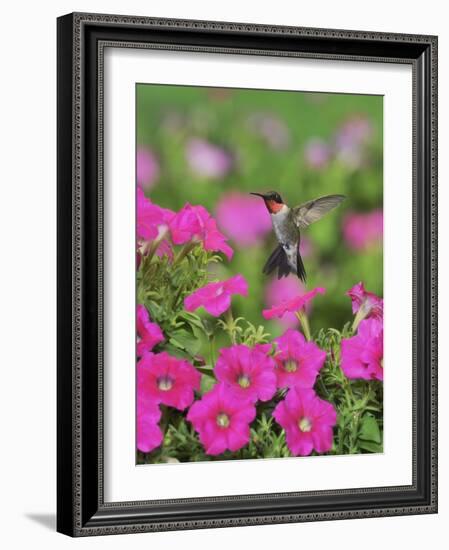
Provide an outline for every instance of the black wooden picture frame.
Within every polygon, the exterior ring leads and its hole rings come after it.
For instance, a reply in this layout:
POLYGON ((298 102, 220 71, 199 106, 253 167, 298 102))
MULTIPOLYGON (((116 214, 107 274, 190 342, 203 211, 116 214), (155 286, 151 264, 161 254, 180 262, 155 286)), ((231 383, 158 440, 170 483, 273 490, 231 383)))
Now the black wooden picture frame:
POLYGON ((288 27, 76 13, 58 18, 58 127, 58 287, 58 463, 57 530, 72 536, 79 536, 264 524, 426 513, 436 513, 437 506, 437 37, 431 36, 288 27), (264 494, 261 480, 261 494, 160 501, 130 502, 105 503, 103 496, 103 323, 103 231, 102 126, 103 46, 112 42, 121 47, 156 47, 190 51, 221 52, 225 55, 239 54, 306 57, 371 62, 411 64, 413 73, 413 344, 413 458, 413 484, 405 486, 274 494, 264 494))

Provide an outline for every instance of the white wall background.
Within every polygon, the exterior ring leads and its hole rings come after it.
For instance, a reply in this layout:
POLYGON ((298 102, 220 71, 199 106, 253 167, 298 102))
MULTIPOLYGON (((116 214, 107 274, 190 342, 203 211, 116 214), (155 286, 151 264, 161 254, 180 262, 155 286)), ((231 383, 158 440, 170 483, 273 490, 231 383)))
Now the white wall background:
MULTIPOLYGON (((10 2, 2 8, 0 112, 1 149, 0 252, 1 256, 0 287, 1 380, 0 401, 0 495, 1 541, 4 548, 83 548, 137 548, 144 544, 153 549, 180 546, 184 549, 218 548, 251 546, 263 549, 284 545, 299 547, 376 550, 400 540, 402 548, 442 547, 437 541, 446 534, 449 511, 448 439, 446 435, 449 403, 445 396, 449 378, 443 338, 441 344, 440 377, 440 514, 436 515, 228 529, 150 534, 74 540, 55 533, 55 384, 56 278, 55 252, 56 200, 55 186, 56 146, 55 138, 56 118, 56 16, 73 11, 86 11, 182 18, 191 18, 397 32, 438 34, 440 38, 440 205, 449 204, 447 151, 449 146, 449 76, 448 71, 449 33, 444 0, 424 2, 413 0, 395 3, 387 0, 365 3, 355 0, 308 2, 294 2, 287 0, 248 2, 233 0, 211 2, 206 0, 167 0, 151 3, 143 0, 73 1, 61 0, 57 2, 10 2)), ((445 311, 449 305, 446 282, 449 278, 446 239, 449 217, 442 210, 440 232, 440 330, 444 337, 449 328, 445 311)))

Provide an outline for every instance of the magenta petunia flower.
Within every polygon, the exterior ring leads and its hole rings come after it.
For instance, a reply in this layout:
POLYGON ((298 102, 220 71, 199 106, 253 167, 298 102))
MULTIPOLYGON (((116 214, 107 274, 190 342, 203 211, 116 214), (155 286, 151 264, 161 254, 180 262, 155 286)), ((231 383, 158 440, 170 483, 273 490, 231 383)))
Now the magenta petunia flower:
MULTIPOLYGON (((265 304, 270 308, 275 305, 292 299, 299 294, 304 294, 305 290, 304 286, 298 278, 290 277, 279 279, 276 277, 271 280, 267 285, 265 291, 265 304)), ((287 312, 278 322, 284 329, 297 327, 299 321, 295 314, 287 312)))
POLYGON ((157 403, 161 403, 183 410, 193 402, 194 396, 194 390, 199 390, 201 375, 189 362, 171 356, 166 352, 156 354, 149 352, 142 357, 137 364, 137 377, 139 392, 142 398, 157 403))
POLYGON ((245 279, 242 275, 238 274, 226 280, 207 284, 203 287, 198 289, 184 299, 185 309, 190 312, 194 311, 200 307, 203 306, 209 314, 217 317, 229 309, 231 305, 231 295, 238 294, 245 296, 248 294, 248 285, 245 279))
POLYGON ((375 318, 371 318, 361 321, 356 335, 342 340, 341 347, 341 367, 346 377, 352 379, 360 379, 370 380, 372 379, 383 380, 383 323, 375 318))
POLYGON ((187 415, 187 419, 192 423, 207 454, 212 455, 219 455, 228 449, 233 452, 238 450, 247 444, 250 438, 250 430, 249 425, 254 419, 256 415, 255 406, 249 401, 245 400, 241 401, 232 395, 224 384, 219 383, 214 386, 212 390, 204 394, 201 399, 192 405, 187 415))
POLYGON ((371 292, 365 290, 363 283, 361 282, 355 285, 348 291, 345 293, 351 298, 352 304, 352 312, 359 315, 362 318, 368 318, 372 317, 382 321, 383 317, 383 299, 371 292))
POLYGON ((142 189, 149 190, 153 186, 159 175, 159 165, 154 153, 149 149, 140 147, 137 149, 136 162, 136 169, 137 183, 142 189))
POLYGON ((278 350, 274 357, 276 365, 277 384, 279 388, 293 387, 308 388, 313 388, 317 377, 320 370, 324 364, 326 357, 326 352, 322 350, 313 342, 307 342, 302 334, 296 330, 289 329, 280 337, 274 340, 277 344, 278 350))
POLYGON ((365 250, 382 244, 383 232, 383 211, 380 209, 367 213, 347 213, 343 220, 343 235, 346 242, 349 247, 354 250, 365 250))
POLYGON ((137 188, 137 238, 143 240, 150 241, 161 237, 162 233, 168 230, 168 225, 170 221, 175 215, 175 213, 167 209, 161 207, 151 202, 151 200, 147 198, 141 188, 137 188))
POLYGON ((297 296, 292 299, 281 302, 278 306, 274 306, 270 309, 263 310, 262 314, 264 318, 268 320, 277 317, 281 317, 288 312, 295 312, 305 308, 305 306, 318 294, 324 294, 326 289, 318 287, 302 295, 297 296))
POLYGON ((257 400, 266 401, 272 398, 275 393, 277 388, 276 381, 276 376, 274 370, 275 364, 272 358, 267 355, 268 346, 260 346, 253 348, 243 345, 234 345, 228 348, 222 348, 214 369, 214 373, 219 381, 225 384, 230 394, 241 400, 248 400, 255 403, 257 400))
POLYGON ((218 225, 231 239, 241 247, 245 247, 252 246, 261 242, 266 235, 271 231, 272 226, 270 216, 267 216, 266 209, 262 201, 248 194, 244 194, 234 191, 224 195, 221 198, 216 211, 218 225))
POLYGON ((139 304, 137 307, 136 318, 137 342, 137 356, 141 357, 145 353, 151 351, 154 347, 156 345, 164 340, 163 334, 160 328, 156 323, 150 322, 149 314, 147 310, 144 306, 139 304))
POLYGON ((319 398, 313 389, 302 389, 295 387, 289 390, 285 399, 278 404, 273 412, 273 417, 285 429, 287 445, 291 453, 296 456, 309 456, 314 449, 317 453, 324 453, 331 450, 333 441, 333 427, 336 423, 337 417, 336 411, 332 404, 319 398))
POLYGON ((163 434, 158 424, 161 417, 161 411, 159 407, 156 403, 142 399, 138 393, 137 404, 137 448, 142 452, 147 453, 160 446, 163 440, 163 434))
POLYGON ((233 165, 233 158, 231 154, 224 149, 202 139, 194 138, 189 141, 186 148, 186 158, 191 170, 200 176, 207 178, 216 179, 223 178, 231 169, 233 165))
POLYGON ((330 160, 331 156, 331 149, 329 145, 323 140, 318 138, 313 138, 306 143, 304 151, 304 155, 306 163, 308 166, 314 169, 321 169, 325 168, 328 164, 330 160))
POLYGON ((234 252, 226 242, 226 237, 218 230, 216 222, 202 205, 194 206, 187 203, 170 221, 169 227, 171 231, 172 239, 175 244, 183 244, 192 241, 202 242, 205 250, 210 251, 222 251, 230 260, 234 252))

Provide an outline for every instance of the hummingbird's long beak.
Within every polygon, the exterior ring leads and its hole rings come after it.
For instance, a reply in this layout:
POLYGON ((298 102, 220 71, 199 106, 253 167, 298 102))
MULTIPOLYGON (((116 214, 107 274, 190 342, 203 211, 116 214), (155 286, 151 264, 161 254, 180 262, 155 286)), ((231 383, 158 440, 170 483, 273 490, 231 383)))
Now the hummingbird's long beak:
POLYGON ((265 199, 265 195, 260 193, 254 192, 250 192, 250 194, 261 197, 261 198, 265 199))

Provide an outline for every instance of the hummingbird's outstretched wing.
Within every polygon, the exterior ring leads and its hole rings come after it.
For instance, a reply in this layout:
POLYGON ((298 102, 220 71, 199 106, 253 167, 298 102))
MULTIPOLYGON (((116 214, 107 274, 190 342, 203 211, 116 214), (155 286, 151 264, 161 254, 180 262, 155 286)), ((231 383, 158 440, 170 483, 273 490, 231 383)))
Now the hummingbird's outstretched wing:
POLYGON ((343 195, 328 195, 307 202, 292 209, 292 218, 299 229, 303 229, 322 218, 325 214, 339 205, 346 197, 343 195))

